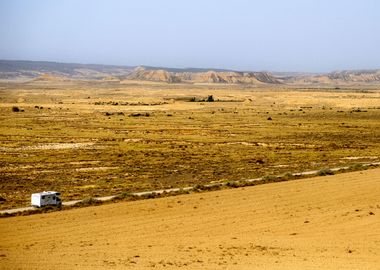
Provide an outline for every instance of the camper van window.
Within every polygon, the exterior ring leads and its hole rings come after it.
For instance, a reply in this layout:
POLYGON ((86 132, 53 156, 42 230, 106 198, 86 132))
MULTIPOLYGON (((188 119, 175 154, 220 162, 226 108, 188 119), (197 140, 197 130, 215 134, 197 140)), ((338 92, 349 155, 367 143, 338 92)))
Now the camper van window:
POLYGON ((42 199, 45 199, 45 196, 41 196, 42 199))

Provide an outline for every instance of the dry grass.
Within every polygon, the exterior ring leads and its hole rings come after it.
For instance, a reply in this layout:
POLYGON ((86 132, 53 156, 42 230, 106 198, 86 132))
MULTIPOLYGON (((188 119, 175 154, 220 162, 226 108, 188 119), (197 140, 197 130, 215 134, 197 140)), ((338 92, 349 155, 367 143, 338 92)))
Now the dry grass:
POLYGON ((77 199, 137 191, 202 184, 214 181, 244 180, 261 176, 348 165, 356 163, 380 161, 380 92, 375 89, 341 89, 337 92, 331 89, 314 90, 250 88, 237 86, 144 84, 120 84, 109 82, 36 82, 23 84, 0 84, 0 196, 6 200, 1 202, 0 209, 28 205, 30 193, 46 190, 60 190, 64 200, 77 199), (190 102, 191 98, 203 99, 212 94, 217 102, 190 102), (25 112, 12 112, 14 105, 25 112))

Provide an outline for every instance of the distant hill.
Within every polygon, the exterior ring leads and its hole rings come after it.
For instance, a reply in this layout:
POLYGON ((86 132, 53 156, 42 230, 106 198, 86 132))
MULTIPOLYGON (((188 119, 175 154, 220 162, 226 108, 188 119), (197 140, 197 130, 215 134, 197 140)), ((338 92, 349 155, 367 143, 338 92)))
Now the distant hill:
POLYGON ((180 70, 182 72, 169 72, 168 70, 158 69, 149 69, 142 67, 138 67, 133 72, 126 76, 126 79, 133 80, 158 81, 162 82, 173 83, 213 83, 236 84, 261 84, 265 83, 274 84, 278 84, 281 82, 278 80, 269 73, 263 72, 247 72, 225 71, 217 71, 213 70, 200 72, 194 70, 193 72, 180 70))
POLYGON ((22 61, 0 60, 0 80, 14 80, 19 79, 39 81, 64 81, 72 79, 99 80, 117 83, 121 81, 130 80, 175 83, 199 83, 222 84, 242 84, 253 85, 278 84, 308 86, 331 86, 355 84, 361 84, 380 85, 380 69, 376 70, 371 70, 337 71, 329 73, 277 72, 246 72, 223 69, 183 68, 174 68, 143 66, 126 66, 108 65, 64 63, 40 61, 22 61))
POLYGON ((69 81, 70 79, 71 78, 60 76, 56 76, 48 73, 44 73, 37 77, 32 80, 38 82, 46 82, 63 81, 69 81))
POLYGON ((335 71, 330 73, 314 75, 290 76, 288 77, 282 78, 282 81, 287 84, 310 85, 337 85, 360 84, 380 84, 380 69, 376 70, 358 70, 348 71, 350 70, 342 71, 335 71))
POLYGON ((164 82, 170 83, 179 82, 181 81, 179 77, 177 77, 171 72, 165 71, 167 70, 158 69, 154 69, 150 70, 142 67, 138 67, 126 77, 126 79, 133 80, 151 81, 164 82))
POLYGON ((82 79, 100 79, 109 76, 123 76, 127 75, 132 71, 134 67, 129 67, 108 65, 86 64, 64 63, 40 61, 22 61, 0 60, 0 79, 11 79, 20 77, 29 78, 35 78, 47 73, 52 75, 82 79))

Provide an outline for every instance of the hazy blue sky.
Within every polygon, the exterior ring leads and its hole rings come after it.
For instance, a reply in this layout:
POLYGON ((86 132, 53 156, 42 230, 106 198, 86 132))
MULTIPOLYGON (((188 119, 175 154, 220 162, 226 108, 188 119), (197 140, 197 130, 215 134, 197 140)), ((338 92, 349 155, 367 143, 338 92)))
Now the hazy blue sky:
POLYGON ((327 71, 345 69, 380 68, 380 1, 374 0, 212 0, 81 0, 0 0, 0 59, 40 60, 66 62, 161 66, 176 67, 214 67, 244 70, 306 71, 327 71))

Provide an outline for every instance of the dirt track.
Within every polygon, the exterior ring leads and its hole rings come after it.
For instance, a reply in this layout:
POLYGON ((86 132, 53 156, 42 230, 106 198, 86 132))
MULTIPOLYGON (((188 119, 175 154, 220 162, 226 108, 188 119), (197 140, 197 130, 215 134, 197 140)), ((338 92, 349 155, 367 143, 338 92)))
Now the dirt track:
POLYGON ((380 168, 365 171, 257 186, 253 187, 133 202, 120 203, 47 214, 0 219, 0 269, 41 269, 42 265, 54 265, 54 269, 165 269, 370 269, 380 269, 380 168))

